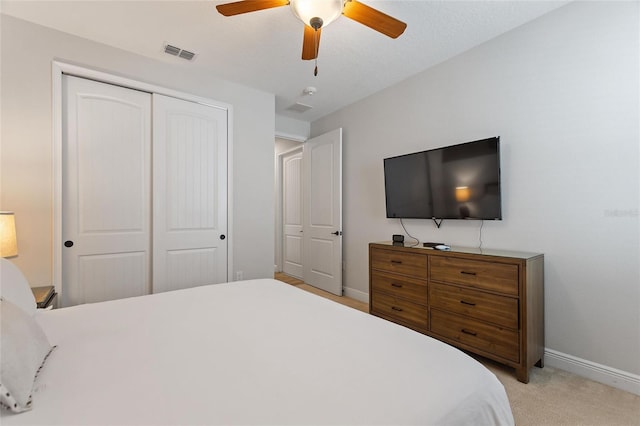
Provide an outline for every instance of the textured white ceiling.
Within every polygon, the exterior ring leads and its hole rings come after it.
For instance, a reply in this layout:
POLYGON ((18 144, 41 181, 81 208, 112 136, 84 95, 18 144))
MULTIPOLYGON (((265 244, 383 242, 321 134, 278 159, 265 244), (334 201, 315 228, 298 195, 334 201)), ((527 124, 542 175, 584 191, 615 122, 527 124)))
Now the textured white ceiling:
POLYGON ((323 29, 318 60, 319 74, 313 77, 314 62, 300 60, 302 42, 303 24, 294 17, 288 6, 225 18, 216 12, 215 5, 227 1, 58 1, 2 0, 2 13, 166 62, 185 61, 162 52, 164 42, 198 53, 197 58, 187 66, 203 68, 213 75, 276 94, 276 114, 310 122, 389 86, 570 2, 566 0, 556 1, 495 0, 489 1, 425 0, 403 1, 361 0, 366 4, 407 23, 407 30, 397 39, 391 39, 343 16, 323 29), (297 101, 314 107, 303 113, 287 110, 297 101), (305 97, 303 90, 308 86, 317 87, 317 94, 305 97))

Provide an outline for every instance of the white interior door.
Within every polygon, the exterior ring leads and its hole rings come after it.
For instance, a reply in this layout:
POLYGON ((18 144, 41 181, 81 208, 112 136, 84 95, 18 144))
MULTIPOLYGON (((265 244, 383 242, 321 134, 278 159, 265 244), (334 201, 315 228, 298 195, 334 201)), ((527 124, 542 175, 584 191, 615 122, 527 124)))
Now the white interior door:
POLYGON ((342 295, 342 129, 337 129, 307 141, 304 145, 304 215, 303 236, 304 264, 304 282, 337 295, 342 295))
POLYGON ((283 261, 283 272, 287 274, 298 278, 303 279, 303 181, 302 170, 303 158, 301 149, 296 150, 282 155, 282 195, 283 205, 282 209, 283 227, 283 239, 282 243, 283 261))
POLYGON ((62 228, 62 240, 64 244, 62 255, 63 306, 102 301, 146 294, 150 292, 150 194, 151 98, 150 94, 94 81, 65 75, 63 79, 62 228))
POLYGON ((153 293, 227 281, 227 110, 155 94, 153 98, 153 177, 154 187, 153 208, 153 293))

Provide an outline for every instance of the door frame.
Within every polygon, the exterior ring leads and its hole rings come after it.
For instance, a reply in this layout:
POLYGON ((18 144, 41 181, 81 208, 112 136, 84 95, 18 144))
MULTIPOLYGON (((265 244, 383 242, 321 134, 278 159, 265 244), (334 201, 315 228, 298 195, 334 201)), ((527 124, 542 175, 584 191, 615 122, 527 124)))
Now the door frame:
POLYGON ((283 205, 284 200, 283 191, 283 160, 285 156, 295 153, 296 151, 303 152, 303 147, 304 143, 301 143, 300 146, 294 147, 277 154, 276 165, 276 184, 275 182, 276 194, 276 219, 275 223, 276 227, 275 236, 276 234, 275 243, 276 244, 275 251, 276 256, 275 263, 275 272, 282 272, 284 267, 283 262, 284 255, 283 252, 284 248, 283 241, 284 235, 283 218, 284 220, 283 205))
POLYGON ((227 235, 227 281, 230 281, 233 269, 233 206, 232 202, 233 164, 233 109, 232 105, 206 98, 119 76, 101 71, 60 61, 53 60, 52 65, 52 122, 53 144, 53 224, 52 253, 53 284, 57 293, 62 294, 62 161, 62 119, 63 115, 62 100, 62 75, 66 74, 141 91, 160 94, 225 110, 227 114, 227 235))

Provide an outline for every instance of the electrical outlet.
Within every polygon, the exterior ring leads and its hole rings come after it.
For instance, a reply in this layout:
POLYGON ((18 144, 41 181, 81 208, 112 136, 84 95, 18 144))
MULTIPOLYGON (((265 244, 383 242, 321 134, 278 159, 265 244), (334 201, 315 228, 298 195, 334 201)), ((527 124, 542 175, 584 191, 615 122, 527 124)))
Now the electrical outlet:
POLYGON ((243 271, 236 271, 236 281, 244 280, 243 279, 243 271))

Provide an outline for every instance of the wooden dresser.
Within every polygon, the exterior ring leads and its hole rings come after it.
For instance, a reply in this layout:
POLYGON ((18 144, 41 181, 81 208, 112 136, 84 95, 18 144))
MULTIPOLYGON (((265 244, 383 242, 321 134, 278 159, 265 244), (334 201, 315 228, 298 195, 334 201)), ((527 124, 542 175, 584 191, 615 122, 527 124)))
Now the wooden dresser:
POLYGON ((408 327, 462 349, 494 360, 515 368, 518 380, 525 383, 529 382, 529 369, 534 365, 543 367, 544 339, 544 255, 509 251, 452 247, 452 251, 440 251, 429 248, 400 246, 387 242, 369 244, 369 271, 370 313, 408 327))

